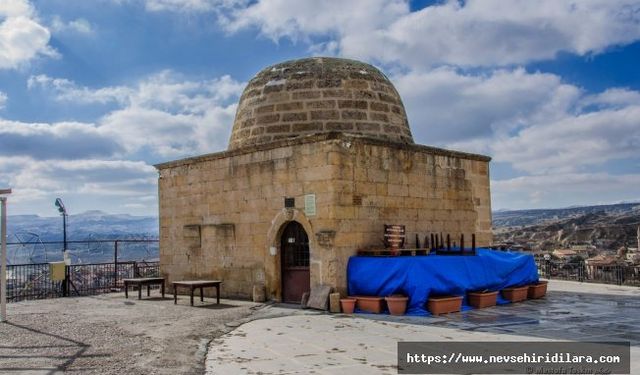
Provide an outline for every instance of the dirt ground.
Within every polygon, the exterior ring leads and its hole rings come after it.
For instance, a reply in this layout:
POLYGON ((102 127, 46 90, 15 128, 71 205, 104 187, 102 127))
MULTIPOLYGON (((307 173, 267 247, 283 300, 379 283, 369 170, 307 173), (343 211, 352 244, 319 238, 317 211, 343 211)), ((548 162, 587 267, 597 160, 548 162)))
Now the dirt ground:
POLYGON ((263 306, 246 301, 222 300, 220 305, 216 305, 215 298, 205 298, 204 304, 196 297, 195 307, 189 306, 189 296, 179 296, 178 305, 174 304, 169 295, 163 300, 155 290, 150 297, 144 296, 142 300, 137 300, 137 292, 125 299, 123 292, 90 297, 64 298, 22 302, 8 304, 8 323, 0 323, 0 373, 56 374, 66 372, 84 374, 204 374, 204 361, 209 341, 231 330, 263 306))

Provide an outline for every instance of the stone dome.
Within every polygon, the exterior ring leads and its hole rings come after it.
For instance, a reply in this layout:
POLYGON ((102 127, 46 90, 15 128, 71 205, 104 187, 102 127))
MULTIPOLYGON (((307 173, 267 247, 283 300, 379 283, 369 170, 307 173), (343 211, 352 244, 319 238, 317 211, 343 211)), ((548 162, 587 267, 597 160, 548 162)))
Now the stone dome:
POLYGON ((249 82, 240 99, 228 148, 233 149, 316 133, 341 132, 359 135, 391 142, 412 144, 413 140, 402 101, 397 91, 387 77, 375 67, 358 61, 336 58, 317 57, 288 61, 271 66, 261 71, 249 82))

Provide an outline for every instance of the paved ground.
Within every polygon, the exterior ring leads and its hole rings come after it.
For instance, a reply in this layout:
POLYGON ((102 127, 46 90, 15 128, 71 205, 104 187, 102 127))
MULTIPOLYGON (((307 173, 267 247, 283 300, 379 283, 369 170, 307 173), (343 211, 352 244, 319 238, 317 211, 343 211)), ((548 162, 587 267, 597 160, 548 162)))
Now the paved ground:
POLYGON ((211 374, 274 373, 309 373, 396 374, 396 343, 401 340, 435 340, 450 341, 489 340, 626 340, 632 342, 633 372, 640 374, 640 326, 638 322, 640 288, 634 288, 552 281, 547 299, 454 314, 444 317, 395 317, 370 315, 333 315, 311 311, 226 300, 219 306, 210 298, 189 307, 188 297, 181 297, 177 306, 169 299, 125 299, 121 293, 90 297, 55 299, 8 304, 10 323, 0 325, 0 374, 56 374, 65 372, 85 374, 202 374, 206 371, 211 374))
POLYGON ((212 341, 205 366, 208 374, 279 374, 288 373, 305 374, 309 373, 324 374, 396 374, 396 346, 398 341, 522 341, 556 340, 630 341, 632 345, 632 374, 640 374, 640 328, 638 316, 640 309, 640 288, 634 288, 552 281, 546 299, 453 314, 443 317, 393 317, 359 314, 354 316, 321 314, 270 307, 255 315, 258 319, 260 314, 280 312, 286 317, 254 320, 212 341))
POLYGON ((66 372, 82 374, 202 374, 204 370, 204 359, 208 342, 213 338, 231 330, 227 323, 249 316, 259 306, 249 302, 222 300, 220 305, 215 305, 215 298, 206 298, 203 304, 197 298, 195 307, 189 306, 189 296, 179 296, 178 305, 174 305, 172 298, 161 299, 155 291, 151 298, 139 301, 135 298, 125 299, 122 293, 111 294, 92 297, 64 298, 14 303, 8 304, 9 324, 0 323, 0 374, 56 374, 66 372))

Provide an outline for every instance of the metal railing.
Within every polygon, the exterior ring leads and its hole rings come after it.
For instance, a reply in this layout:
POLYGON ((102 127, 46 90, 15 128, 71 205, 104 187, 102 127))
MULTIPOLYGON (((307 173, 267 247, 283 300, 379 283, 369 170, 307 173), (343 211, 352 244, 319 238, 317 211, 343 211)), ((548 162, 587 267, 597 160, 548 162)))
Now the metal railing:
POLYGON ((143 262, 104 263, 71 265, 65 266, 65 281, 52 281, 49 263, 12 265, 8 265, 8 277, 7 300, 11 302, 26 300, 53 298, 68 296, 85 296, 120 291, 123 285, 123 279, 137 277, 156 277, 160 276, 159 267, 159 262, 143 262))
POLYGON ((24 300, 40 299, 61 297, 63 294, 63 281, 52 281, 50 276, 49 263, 40 263, 36 264, 7 265, 7 301, 12 302, 24 300))
POLYGON ((72 263, 78 263, 65 266, 64 281, 53 281, 49 262, 62 260, 62 241, 47 241, 10 243, 18 250, 34 245, 41 247, 35 255, 31 252, 27 261, 44 258, 48 262, 39 262, 16 264, 9 264, 7 268, 7 298, 9 302, 70 296, 92 295, 119 291, 123 285, 123 279, 137 277, 159 277, 158 246, 158 239, 113 239, 106 240, 68 241, 72 263), (153 260, 139 260, 142 258, 150 258, 153 260))
POLYGON ((640 286, 640 264, 635 266, 622 264, 606 265, 588 265, 585 261, 569 262, 564 262, 540 259, 536 257, 536 262, 540 276, 545 278, 569 280, 584 282, 600 283, 622 285, 640 286))

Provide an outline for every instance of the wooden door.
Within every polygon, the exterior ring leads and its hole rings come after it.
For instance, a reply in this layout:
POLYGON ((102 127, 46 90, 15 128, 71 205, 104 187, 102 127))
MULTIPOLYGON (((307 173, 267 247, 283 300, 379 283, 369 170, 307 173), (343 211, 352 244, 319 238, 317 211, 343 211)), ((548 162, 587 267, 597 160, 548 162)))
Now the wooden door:
POLYGON ((289 222, 283 231, 281 238, 282 295, 282 302, 301 303, 302 294, 310 290, 309 249, 309 242, 307 234, 301 224, 297 222, 289 222))

